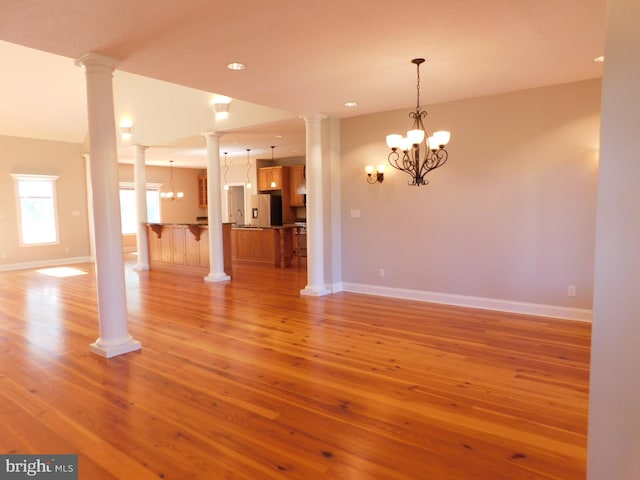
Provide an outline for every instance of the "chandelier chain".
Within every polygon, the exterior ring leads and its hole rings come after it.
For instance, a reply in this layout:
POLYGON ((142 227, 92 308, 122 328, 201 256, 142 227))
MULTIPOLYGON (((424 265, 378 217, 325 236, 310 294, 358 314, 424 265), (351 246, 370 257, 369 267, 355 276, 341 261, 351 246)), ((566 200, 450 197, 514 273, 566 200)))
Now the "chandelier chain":
POLYGON ((416 109, 419 113, 420 109, 420 63, 416 63, 417 73, 417 81, 416 83, 417 93, 416 97, 417 99, 416 109))

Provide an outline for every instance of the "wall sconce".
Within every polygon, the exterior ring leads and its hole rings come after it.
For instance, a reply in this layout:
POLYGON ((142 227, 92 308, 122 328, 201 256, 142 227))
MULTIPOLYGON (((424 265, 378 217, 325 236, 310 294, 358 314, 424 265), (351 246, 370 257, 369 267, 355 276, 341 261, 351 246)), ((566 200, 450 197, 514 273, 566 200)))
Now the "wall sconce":
POLYGON ((232 99, 228 97, 220 95, 216 95, 212 103, 212 106, 215 117, 217 120, 227 118, 229 114, 229 105, 232 99))
POLYGON ((132 136, 132 124, 130 120, 125 120, 120 123, 119 128, 119 132, 122 140, 125 141, 130 140, 132 136))
POLYGON ((374 168, 372 165, 368 165, 364 168, 367 175, 367 182, 371 184, 379 183, 383 183, 384 178, 385 164, 381 164, 374 168))

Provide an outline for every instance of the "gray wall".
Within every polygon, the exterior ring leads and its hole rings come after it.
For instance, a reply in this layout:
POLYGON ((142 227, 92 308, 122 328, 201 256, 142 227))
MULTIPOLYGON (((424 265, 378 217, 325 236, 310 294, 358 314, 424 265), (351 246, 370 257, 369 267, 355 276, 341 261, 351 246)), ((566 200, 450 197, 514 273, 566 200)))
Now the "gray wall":
POLYGON ((443 129, 452 131, 448 164, 428 174, 429 186, 408 187, 409 176, 388 166, 383 184, 369 185, 365 180, 364 165, 386 163, 388 151, 384 141, 387 133, 404 133, 411 125, 407 109, 346 119, 342 121, 342 280, 347 290, 420 297, 416 292, 431 292, 427 299, 437 299, 439 295, 452 303, 486 305, 485 299, 505 300, 505 309, 526 311, 530 304, 563 307, 571 318, 571 311, 592 309, 596 192, 598 169, 600 80, 588 81, 429 106, 426 126, 430 131, 443 129), (568 297, 568 285, 576 286, 576 296, 568 297), (352 218, 351 210, 360 210, 360 218, 352 218))
POLYGON ((640 205, 640 145, 638 135, 640 104, 640 30, 637 25, 640 18, 640 3, 636 0, 610 0, 609 7, 602 101, 601 164, 599 183, 597 237, 591 369, 588 475, 588 480, 634 480, 640 478, 640 376, 637 371, 640 364, 640 205))

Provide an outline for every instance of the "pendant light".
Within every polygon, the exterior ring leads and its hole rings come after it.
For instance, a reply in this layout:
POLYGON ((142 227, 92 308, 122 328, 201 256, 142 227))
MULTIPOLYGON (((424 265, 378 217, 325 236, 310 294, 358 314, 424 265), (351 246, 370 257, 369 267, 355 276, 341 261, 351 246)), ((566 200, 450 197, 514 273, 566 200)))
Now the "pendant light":
POLYGON ((252 185, 250 181, 249 174, 251 169, 251 165, 249 155, 249 153, 251 149, 248 148, 246 149, 247 153, 247 165, 246 178, 247 182, 246 183, 246 188, 251 190, 252 186, 252 185))
MULTIPOLYGON (((274 152, 275 146, 272 145, 271 147, 272 157, 272 166, 274 162, 274 152)), ((275 180, 272 180, 270 184, 270 187, 273 188, 277 188, 277 184, 275 180)))
POLYGON ((229 186, 227 182, 228 165, 227 164, 227 156, 228 152, 224 152, 224 190, 227 191, 229 190, 229 186))
POLYGON ((417 58, 410 61, 417 66, 417 95, 416 110, 408 114, 413 120, 412 129, 408 131, 406 138, 399 134, 393 134, 386 137, 387 144, 391 151, 388 156, 388 161, 391 166, 410 175, 411 180, 408 184, 414 186, 426 185, 430 182, 424 178, 429 172, 445 164, 448 158, 448 153, 444 148, 449 141, 450 131, 436 131, 429 137, 423 124, 423 119, 427 116, 427 112, 421 109, 420 102, 420 65, 426 61, 422 58, 417 58), (425 156, 420 156, 423 151, 425 156))

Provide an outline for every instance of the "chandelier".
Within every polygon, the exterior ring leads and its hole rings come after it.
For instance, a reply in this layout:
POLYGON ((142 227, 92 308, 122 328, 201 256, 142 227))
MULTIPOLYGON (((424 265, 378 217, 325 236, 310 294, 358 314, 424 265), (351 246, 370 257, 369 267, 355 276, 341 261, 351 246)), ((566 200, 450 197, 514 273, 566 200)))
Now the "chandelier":
POLYGON ((177 201, 179 202, 183 200, 184 194, 183 192, 175 192, 173 184, 173 160, 170 160, 170 178, 169 187, 170 187, 169 191, 161 191, 160 196, 163 201, 177 201))
POLYGON ((417 95, 416 110, 408 114, 413 120, 412 129, 408 131, 406 138, 398 134, 387 135, 386 140, 391 152, 388 156, 388 161, 391 166, 410 175, 411 179, 408 184, 414 186, 426 185, 430 182, 424 178, 429 172, 445 164, 448 158, 448 153, 444 148, 450 140, 450 131, 436 131, 429 137, 423 124, 423 119, 427 116, 427 112, 421 109, 420 102, 420 65, 426 61, 422 58, 417 58, 410 61, 417 66, 417 95), (423 151, 425 156, 420 157, 423 151))

